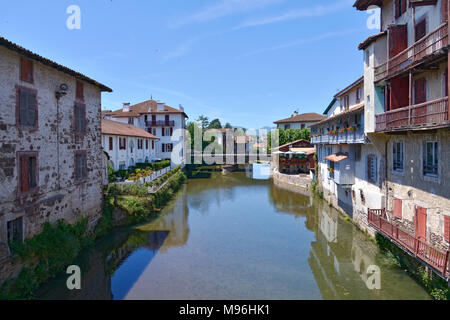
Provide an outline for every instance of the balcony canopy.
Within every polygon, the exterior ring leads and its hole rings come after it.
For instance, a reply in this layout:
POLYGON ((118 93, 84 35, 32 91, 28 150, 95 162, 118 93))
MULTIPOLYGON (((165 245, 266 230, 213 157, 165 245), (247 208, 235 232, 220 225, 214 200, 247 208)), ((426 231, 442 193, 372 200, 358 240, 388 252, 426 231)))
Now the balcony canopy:
POLYGON ((325 159, 335 163, 339 162, 348 158, 348 153, 344 153, 340 152, 342 153, 337 153, 327 156, 325 159))

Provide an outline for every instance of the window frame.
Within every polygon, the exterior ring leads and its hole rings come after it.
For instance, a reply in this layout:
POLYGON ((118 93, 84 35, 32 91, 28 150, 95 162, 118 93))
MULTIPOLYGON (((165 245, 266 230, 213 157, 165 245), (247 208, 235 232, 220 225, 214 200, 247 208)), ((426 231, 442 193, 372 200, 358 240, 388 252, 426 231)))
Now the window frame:
POLYGON ((16 85, 16 126, 19 130, 24 131, 37 131, 39 127, 39 115, 38 96, 38 92, 36 89, 32 89, 24 86, 16 85), (29 93, 34 94, 35 98, 34 100, 35 112, 35 124, 34 126, 30 126, 24 125, 20 123, 20 97, 21 91, 25 91, 29 93))
MULTIPOLYGON (((27 195, 35 193, 39 191, 39 151, 19 151, 16 156, 17 160, 17 191, 19 195, 27 195), (36 158, 35 170, 34 174, 35 186, 31 187, 29 184, 27 190, 22 190, 22 157, 30 158, 36 158)), ((30 180, 30 175, 27 179, 30 180)))
POLYGON ((113 137, 108 137, 109 139, 108 138, 109 144, 109 151, 113 151, 114 149, 114 141, 113 137))
POLYGON ((76 82, 75 96, 75 100, 82 103, 85 101, 84 96, 84 83, 78 80, 76 82))
POLYGON ((86 104, 79 102, 75 102, 74 107, 74 112, 73 129, 74 133, 78 135, 82 135, 86 134, 87 130, 87 121, 86 112, 87 112, 86 108, 86 104), (83 130, 78 130, 77 125, 77 108, 80 108, 78 107, 83 107, 83 113, 84 125, 83 130))
POLYGON ((435 140, 424 140, 424 142, 422 148, 424 148, 422 155, 423 159, 422 160, 422 172, 423 176, 437 178, 439 177, 439 151, 440 147, 439 145, 439 141, 435 140), (435 172, 437 173, 425 171, 425 167, 428 159, 427 152, 428 154, 428 145, 429 143, 433 144, 433 162, 432 166, 436 166, 435 172))
POLYGON ((20 73, 19 77, 20 81, 26 82, 32 84, 34 84, 34 61, 30 59, 23 56, 21 56, 20 59, 20 68, 19 73, 20 73), (25 63, 29 63, 28 67, 29 67, 30 72, 28 73, 26 77, 24 77, 24 65, 25 63))
POLYGON ((9 245, 15 241, 16 240, 10 240, 10 231, 9 224, 12 223, 16 222, 19 220, 20 220, 21 228, 21 236, 20 243, 23 243, 25 239, 25 224, 24 217, 22 216, 12 219, 7 221, 5 225, 6 229, 6 237, 8 245, 9 245))
POLYGON ((378 163, 377 156, 374 154, 370 154, 368 155, 367 156, 366 163, 366 167, 367 181, 373 184, 376 184, 378 179, 378 163), (374 168, 374 171, 371 170, 371 166, 369 166, 369 162, 371 161, 375 162, 372 164, 374 168), (374 177, 372 177, 372 172, 374 175, 374 177))
POLYGON ((86 181, 87 181, 88 177, 87 152, 86 150, 76 150, 74 154, 74 179, 76 183, 82 183, 86 181), (80 156, 84 156, 84 164, 85 176, 80 178, 79 176, 78 178, 77 156, 78 158, 80 156))
POLYGON ((394 141, 392 147, 392 170, 395 172, 399 173, 403 173, 405 169, 404 160, 404 147, 405 145, 403 141, 401 140, 396 140, 398 141, 394 141), (397 145, 401 145, 401 167, 397 167, 396 164, 398 165, 398 162, 396 158, 396 154, 398 154, 398 150, 399 149, 395 148, 399 146, 397 145))

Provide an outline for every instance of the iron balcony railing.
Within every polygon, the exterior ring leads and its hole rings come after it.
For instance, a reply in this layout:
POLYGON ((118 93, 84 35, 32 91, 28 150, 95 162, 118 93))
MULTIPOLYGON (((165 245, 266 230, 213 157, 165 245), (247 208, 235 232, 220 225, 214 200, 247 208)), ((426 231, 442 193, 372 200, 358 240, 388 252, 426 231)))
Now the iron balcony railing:
POLYGON ((448 22, 445 22, 436 29, 401 52, 384 63, 376 67, 374 71, 375 81, 376 82, 380 81, 404 70, 420 61, 424 58, 433 54, 447 46, 448 42, 448 22))
POLYGON ((365 134, 363 129, 359 128, 354 131, 349 131, 342 133, 338 133, 334 135, 329 133, 318 136, 314 134, 311 139, 311 143, 316 144, 353 144, 364 143, 365 139, 365 134))
POLYGON ((449 251, 445 251, 438 249, 433 246, 401 229, 399 227, 388 221, 386 214, 385 209, 368 209, 368 221, 371 226, 392 240, 396 244, 431 266, 445 278, 449 275, 448 269, 449 257, 449 251))
POLYGON ((159 127, 164 126, 171 127, 175 126, 175 122, 173 121, 157 120, 159 121, 147 121, 147 127, 159 127))
POLYGON ((376 115, 376 131, 379 132, 395 130, 434 127, 449 124, 449 114, 448 97, 442 98, 415 105, 397 109, 376 115))

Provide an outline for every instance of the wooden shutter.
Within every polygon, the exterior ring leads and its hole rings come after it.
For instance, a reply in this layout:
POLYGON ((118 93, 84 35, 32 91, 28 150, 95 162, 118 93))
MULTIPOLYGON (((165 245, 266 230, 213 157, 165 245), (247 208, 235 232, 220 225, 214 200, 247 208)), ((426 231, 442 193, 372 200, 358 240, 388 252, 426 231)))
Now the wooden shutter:
POLYGON ((425 78, 421 78, 421 79, 416 80, 414 84, 414 103, 416 104, 420 104, 426 102, 426 80, 425 78))
POLYGON ((443 22, 448 21, 448 0, 442 0, 441 5, 442 21, 440 22, 445 23, 443 22))
POLYGON ((401 219, 402 219, 402 200, 394 198, 394 207, 393 209, 394 213, 394 217, 401 219))
POLYGON ((401 14, 405 13, 407 10, 407 0, 400 0, 402 1, 401 4, 401 14))
POLYGON ((416 207, 415 224, 415 233, 416 237, 424 241, 426 240, 426 231, 427 225, 426 227, 427 217, 427 209, 418 206, 416 207))
POLYGON ((450 216, 444 216, 444 237, 449 243, 450 241, 450 216))
POLYGON ((28 156, 21 156, 19 160, 20 162, 20 188, 21 192, 25 192, 30 190, 29 180, 29 160, 28 156))
POLYGON ((33 83, 33 61, 24 57, 21 57, 20 74, 20 80, 31 83, 33 83))
POLYGON ((391 79, 390 87, 390 110, 392 110, 408 106, 409 104, 409 77, 398 77, 391 79))
POLYGON ((426 34, 426 19, 423 19, 423 20, 416 24, 415 29, 415 41, 417 41, 423 38, 426 34))
POLYGON ((448 78, 448 69, 446 69, 444 73, 444 95, 447 96, 448 96, 448 89, 449 85, 448 78))
POLYGON ((407 38, 408 38, 407 33, 407 26, 405 25, 391 25, 388 30, 389 38, 389 58, 391 58, 395 56, 404 50, 408 47, 407 38))
POLYGON ((82 82, 78 81, 76 83, 76 100, 83 101, 84 101, 84 84, 82 82))

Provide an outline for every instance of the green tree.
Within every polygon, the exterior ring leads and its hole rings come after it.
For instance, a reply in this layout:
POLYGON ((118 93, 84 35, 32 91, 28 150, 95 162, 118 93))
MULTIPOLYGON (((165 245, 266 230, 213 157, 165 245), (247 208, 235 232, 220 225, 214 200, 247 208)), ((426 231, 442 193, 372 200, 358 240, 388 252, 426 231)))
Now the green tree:
POLYGON ((198 119, 196 120, 199 121, 201 123, 202 129, 204 129, 208 128, 209 124, 209 118, 203 115, 200 115, 198 119))
POLYGON ((226 123, 224 128, 228 129, 232 129, 232 125, 231 124, 227 122, 228 123, 226 123))
MULTIPOLYGON (((277 129, 279 132, 279 146, 295 141, 303 139, 304 140, 310 141, 310 129, 306 128, 302 129, 277 129)), ((272 144, 271 137, 273 132, 269 132, 268 137, 268 141, 269 147, 271 150, 272 144)))
POLYGON ((222 127, 221 123, 219 119, 215 119, 211 121, 208 126, 208 129, 222 129, 222 127))

